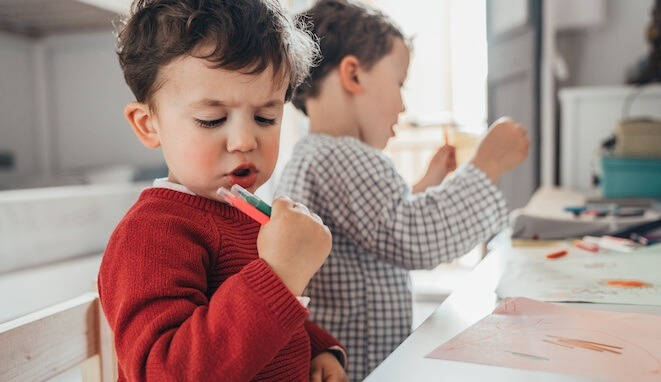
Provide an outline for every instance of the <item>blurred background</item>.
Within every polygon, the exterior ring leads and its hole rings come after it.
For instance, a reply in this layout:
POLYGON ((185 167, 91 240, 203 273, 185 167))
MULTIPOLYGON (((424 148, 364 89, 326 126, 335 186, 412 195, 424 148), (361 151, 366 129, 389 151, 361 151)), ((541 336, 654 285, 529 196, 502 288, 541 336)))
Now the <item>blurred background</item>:
MULTIPOLYGON (((404 94, 407 110, 386 151, 405 178, 412 183, 422 175, 433 152, 444 143, 444 131, 458 150, 460 164, 468 160, 489 123, 506 114, 525 124, 532 140, 530 155, 523 165, 503 178, 500 185, 511 209, 523 207, 539 187, 552 187, 597 197, 622 198, 661 198, 661 66, 661 7, 658 0, 452 0, 426 1, 368 0, 364 1, 390 15, 413 40, 414 50, 404 94)), ((113 23, 129 10, 129 0, 0 0, 0 323, 93 290, 99 260, 111 230, 144 187, 167 173, 160 151, 143 148, 122 116, 123 107, 134 98, 125 83, 116 57, 113 23)), ((480 260, 482 252, 478 249, 459 261, 430 272, 412 272, 416 301, 415 326, 449 294, 459 280, 480 260)), ((281 156, 274 178, 259 190, 259 195, 270 200, 274 185, 295 143, 307 132, 307 120, 288 104, 283 124, 281 156)), ((292 13, 304 10, 313 3, 308 0, 281 0, 292 13)), ((78 378, 70 373, 61 378, 78 378)))

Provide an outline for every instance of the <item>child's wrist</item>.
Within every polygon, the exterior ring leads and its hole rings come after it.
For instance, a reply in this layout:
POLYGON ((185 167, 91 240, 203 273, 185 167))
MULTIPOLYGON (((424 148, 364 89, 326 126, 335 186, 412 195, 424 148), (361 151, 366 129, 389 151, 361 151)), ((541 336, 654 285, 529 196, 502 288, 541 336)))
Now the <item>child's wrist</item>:
POLYGON ((442 182, 444 176, 443 171, 439 173, 435 171, 428 171, 419 182, 412 187, 412 191, 414 194, 424 192, 427 188, 438 185, 442 182))
POLYGON ((291 293, 295 296, 301 296, 303 292, 309 281, 309 278, 306 278, 298 273, 293 273, 285 271, 281 269, 276 264, 272 264, 265 260, 266 262, 271 268, 276 275, 280 278, 283 283, 291 293))
POLYGON ((415 194, 420 193, 425 191, 427 187, 427 184, 424 177, 423 179, 422 179, 412 187, 412 193, 415 194))
POLYGON ((470 162, 473 166, 480 170, 495 184, 497 184, 501 175, 502 175, 502 170, 492 161, 483 161, 476 157, 474 157, 470 162))

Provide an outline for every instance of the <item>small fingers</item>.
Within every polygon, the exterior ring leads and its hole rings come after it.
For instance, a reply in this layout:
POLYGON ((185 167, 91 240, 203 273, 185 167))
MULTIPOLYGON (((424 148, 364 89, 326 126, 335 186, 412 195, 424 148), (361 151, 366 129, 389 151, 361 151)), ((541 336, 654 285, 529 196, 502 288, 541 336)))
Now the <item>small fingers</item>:
POLYGON ((322 369, 318 368, 315 369, 310 372, 310 382, 322 382, 322 369))

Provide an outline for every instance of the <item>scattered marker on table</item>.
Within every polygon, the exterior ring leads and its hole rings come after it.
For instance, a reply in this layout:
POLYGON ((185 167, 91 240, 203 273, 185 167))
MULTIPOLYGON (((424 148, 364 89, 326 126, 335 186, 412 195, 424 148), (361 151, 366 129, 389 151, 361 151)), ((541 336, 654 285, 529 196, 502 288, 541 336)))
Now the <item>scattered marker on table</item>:
POLYGON ((550 259, 556 259, 567 255, 568 251, 566 250, 560 250, 546 255, 547 258, 550 259))
POLYGON ((613 280, 607 280, 606 285, 615 287, 628 288, 643 288, 650 287, 653 285, 651 284, 646 282, 635 280, 620 280, 617 279, 613 280))
POLYGON ((575 247, 591 252, 599 252, 599 245, 595 243, 591 243, 581 240, 575 240, 573 243, 575 247))

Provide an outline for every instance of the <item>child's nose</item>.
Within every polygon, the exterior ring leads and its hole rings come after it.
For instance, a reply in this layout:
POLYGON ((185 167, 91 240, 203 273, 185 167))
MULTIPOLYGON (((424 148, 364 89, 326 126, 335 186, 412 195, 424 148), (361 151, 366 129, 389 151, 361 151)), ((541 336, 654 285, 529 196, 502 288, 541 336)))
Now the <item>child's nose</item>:
POLYGON ((257 149, 257 141, 255 135, 252 131, 252 128, 249 126, 238 125, 228 129, 227 148, 228 152, 248 152, 257 149))

